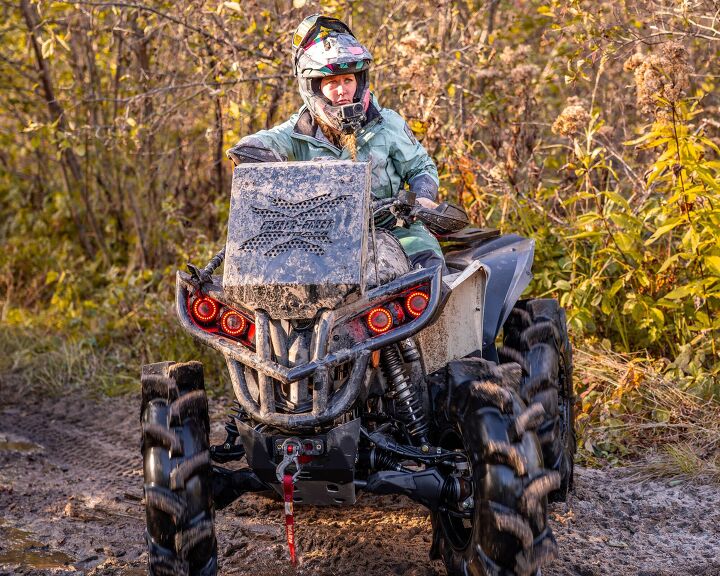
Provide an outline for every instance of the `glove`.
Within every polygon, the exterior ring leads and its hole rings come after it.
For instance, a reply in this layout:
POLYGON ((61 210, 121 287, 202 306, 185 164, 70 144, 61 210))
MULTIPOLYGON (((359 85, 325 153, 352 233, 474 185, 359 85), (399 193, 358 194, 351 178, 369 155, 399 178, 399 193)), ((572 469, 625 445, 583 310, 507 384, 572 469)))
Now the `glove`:
POLYGON ((431 176, 425 173, 421 173, 408 181, 409 189, 415 193, 417 199, 426 198, 432 201, 435 201, 438 191, 438 187, 437 185, 431 176))
POLYGON ((226 151, 226 155, 233 161, 236 166, 242 163, 275 162, 283 162, 288 160, 272 149, 267 147, 259 138, 252 136, 244 137, 238 144, 226 151))

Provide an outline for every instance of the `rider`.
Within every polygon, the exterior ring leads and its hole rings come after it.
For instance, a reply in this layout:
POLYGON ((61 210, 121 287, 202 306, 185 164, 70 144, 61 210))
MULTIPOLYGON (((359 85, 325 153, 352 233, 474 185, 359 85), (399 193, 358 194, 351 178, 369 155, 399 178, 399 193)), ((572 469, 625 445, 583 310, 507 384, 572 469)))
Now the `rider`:
MULTIPOLYGON (((323 158, 348 159, 370 162, 372 174, 371 184, 373 197, 379 199, 394 197, 406 183, 415 194, 418 203, 427 208, 435 208, 439 181, 436 166, 402 117, 394 111, 380 106, 369 88, 368 70, 372 61, 372 55, 355 37, 347 25, 335 18, 314 15, 304 19, 293 35, 293 64, 304 106, 285 122, 269 130, 263 130, 244 138, 227 153, 234 163, 291 160, 300 161, 323 158)), ((396 227, 395 217, 387 216, 375 225, 391 229, 413 264, 427 267, 444 264, 441 250, 437 240, 419 220, 408 228, 396 227)))

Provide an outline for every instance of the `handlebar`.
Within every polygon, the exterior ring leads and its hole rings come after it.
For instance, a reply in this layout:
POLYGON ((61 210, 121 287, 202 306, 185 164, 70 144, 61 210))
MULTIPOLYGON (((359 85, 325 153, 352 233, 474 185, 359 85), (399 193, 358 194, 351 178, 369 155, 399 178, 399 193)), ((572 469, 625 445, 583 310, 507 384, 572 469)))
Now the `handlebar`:
POLYGON ((395 204, 397 200, 396 198, 390 198, 386 199, 375 200, 371 204, 371 212, 373 215, 378 212, 395 204))

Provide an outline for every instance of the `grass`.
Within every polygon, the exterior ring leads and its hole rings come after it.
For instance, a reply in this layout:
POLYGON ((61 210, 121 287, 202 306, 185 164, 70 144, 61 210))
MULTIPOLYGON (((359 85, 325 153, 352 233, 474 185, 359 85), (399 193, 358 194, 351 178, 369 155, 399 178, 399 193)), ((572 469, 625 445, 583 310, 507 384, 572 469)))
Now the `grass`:
POLYGON ((211 395, 229 394, 231 390, 223 359, 220 355, 198 344, 171 323, 175 319, 171 317, 161 324, 156 334, 116 334, 112 337, 102 336, 109 344, 99 344, 96 337, 86 334, 55 334, 31 328, 5 326, 0 332, 0 349, 4 351, 0 359, 0 390, 5 401, 27 395, 44 395, 55 396, 71 393, 82 393, 92 396, 115 396, 140 393, 139 377, 142 364, 171 359, 177 361, 201 360, 205 367, 206 387, 211 395))
POLYGON ((710 456, 699 447, 688 443, 678 443, 662 447, 645 458, 639 461, 631 463, 628 468, 634 477, 642 479, 666 479, 670 478, 682 481, 702 480, 720 483, 720 454, 716 451, 710 456))
POLYGON ((599 347, 581 348, 575 350, 575 384, 578 400, 576 405, 578 431, 580 440, 578 458, 581 463, 592 466, 625 464, 639 477, 702 478, 720 481, 720 403, 715 395, 704 396, 698 393, 693 379, 669 372, 664 364, 647 357, 618 354, 599 347))

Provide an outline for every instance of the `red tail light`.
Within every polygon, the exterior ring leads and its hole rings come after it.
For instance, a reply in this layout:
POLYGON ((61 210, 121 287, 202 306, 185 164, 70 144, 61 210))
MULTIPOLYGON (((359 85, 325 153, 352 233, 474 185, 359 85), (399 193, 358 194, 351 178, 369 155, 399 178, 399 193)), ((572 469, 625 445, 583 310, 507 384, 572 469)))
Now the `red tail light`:
POLYGON ((228 310, 221 316, 220 325, 223 332, 231 336, 239 336, 246 330, 248 323, 246 319, 243 316, 232 310, 228 310))
POLYGON ((371 331, 376 334, 380 334, 389 331, 393 324, 393 319, 391 313, 386 309, 382 307, 378 307, 371 310, 367 318, 367 324, 371 331))
POLYGON ((199 294, 187 294, 187 309, 192 322, 206 332, 233 339, 254 350, 255 327, 250 315, 236 311, 227 305, 208 296, 199 294))
POLYGON ((207 297, 203 297, 195 300, 192 306, 192 312, 195 319, 202 323, 209 323, 216 319, 219 309, 219 307, 216 301, 207 297))
POLYGON ((409 314, 414 317, 419 317, 426 308, 429 301, 429 297, 425 292, 416 291, 409 294, 405 299, 405 307, 409 314))
POLYGON ((427 281, 386 296, 383 300, 376 300, 371 308, 366 308, 350 319, 333 329, 332 338, 334 342, 360 342, 369 338, 378 338, 383 339, 392 332, 410 324, 423 322, 429 314, 429 307, 431 303, 431 284, 427 281))

